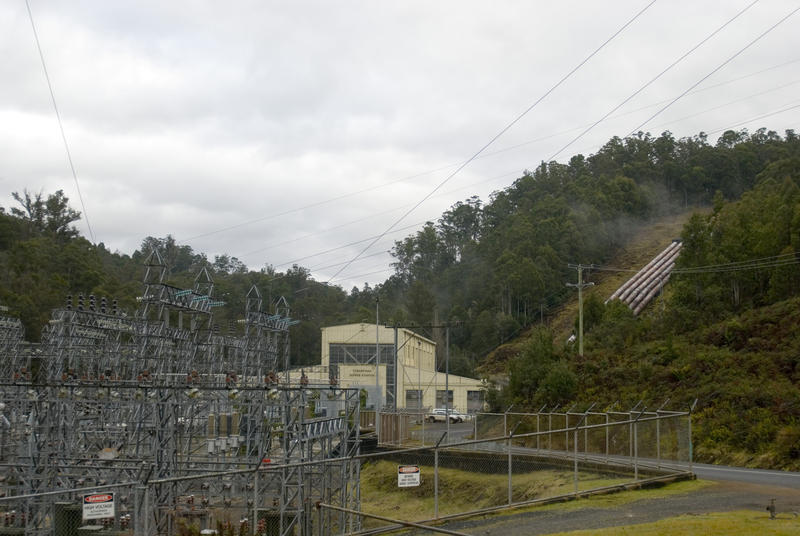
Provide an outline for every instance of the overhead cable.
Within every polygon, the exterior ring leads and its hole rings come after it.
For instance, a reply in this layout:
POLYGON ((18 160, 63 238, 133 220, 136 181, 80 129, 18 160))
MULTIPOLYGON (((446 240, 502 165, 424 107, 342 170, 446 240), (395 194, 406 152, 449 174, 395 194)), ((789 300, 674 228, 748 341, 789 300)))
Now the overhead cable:
POLYGON ((95 236, 90 223, 88 214, 81 191, 75 168, 63 126, 61 117, 51 82, 40 42, 28 0, 25 0, 27 10, 44 74, 50 94, 53 107, 55 113, 71 171, 79 198, 84 218, 92 243, 96 243, 95 236))
MULTIPOLYGON (((504 127, 475 153, 442 181, 408 211, 393 223, 380 235, 353 258, 350 262, 357 260, 360 256, 370 249, 382 236, 389 232, 429 198, 475 159, 524 117, 549 95, 559 87, 586 63, 654 4, 658 0, 652 0, 596 49, 564 76, 554 85, 525 110, 504 127)), ((349 263, 333 274, 329 281, 335 278, 351 264, 349 263)))
POLYGON ((731 56, 703 77, 648 118, 638 126, 633 129, 626 137, 634 136, 641 128, 663 112, 703 82, 721 69, 771 32, 798 11, 800 7, 796 7, 791 11, 731 56))
POLYGON ((795 104, 784 108, 771 112, 755 117, 751 118, 723 128, 716 129, 707 133, 708 134, 714 134, 719 132, 723 132, 739 126, 766 118, 799 108, 800 104, 795 104))
POLYGON ((585 129, 574 138, 555 152, 547 161, 553 161, 558 155, 577 141, 599 124, 604 121, 611 115, 633 99, 643 91, 699 48, 757 3, 760 0, 754 0, 719 27, 703 39, 651 79, 596 121, 585 129))
MULTIPOLYGON (((401 183, 458 166, 464 162, 456 162, 399 178, 395 178, 377 185, 353 191, 306 205, 300 206, 242 222, 178 240, 178 244, 193 240, 210 236, 294 213, 321 206, 382 188, 401 183)), ((591 124, 587 123, 491 151, 485 152, 477 158, 481 159, 498 155, 533 144, 577 131, 591 124)), ((742 76, 690 91, 687 96, 703 92, 736 82, 795 63, 800 62, 800 57, 792 60, 771 66, 742 76)), ((665 99, 611 116, 610 119, 618 119, 668 102, 672 99, 665 99)), ((793 82, 788 84, 757 93, 729 103, 738 102, 798 83, 793 82)), ((482 181, 473 184, 481 184, 519 173, 519 169, 494 177, 487 181, 482 181)), ((273 247, 272 245, 264 248, 241 254, 246 255, 260 252, 273 247)), ((698 113, 697 115, 711 111, 721 106, 717 106, 698 113)), ((671 124, 681 120, 673 120, 658 126, 671 124)), ((457 191, 465 187, 450 191, 457 191)))

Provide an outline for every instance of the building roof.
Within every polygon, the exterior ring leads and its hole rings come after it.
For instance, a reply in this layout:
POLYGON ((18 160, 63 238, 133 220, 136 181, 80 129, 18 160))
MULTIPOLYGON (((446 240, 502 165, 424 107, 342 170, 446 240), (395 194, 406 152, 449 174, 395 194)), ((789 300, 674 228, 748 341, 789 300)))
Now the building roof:
MULTIPOLYGON (((321 330, 331 329, 350 328, 358 327, 363 330, 370 329, 374 330, 375 324, 364 322, 359 323, 343 324, 339 325, 327 326, 322 327, 321 330)), ((408 337, 412 337, 420 339, 435 345, 438 343, 409 329, 400 327, 398 331, 405 333, 408 337)), ((382 330, 393 331, 394 327, 383 325, 378 326, 382 330)))

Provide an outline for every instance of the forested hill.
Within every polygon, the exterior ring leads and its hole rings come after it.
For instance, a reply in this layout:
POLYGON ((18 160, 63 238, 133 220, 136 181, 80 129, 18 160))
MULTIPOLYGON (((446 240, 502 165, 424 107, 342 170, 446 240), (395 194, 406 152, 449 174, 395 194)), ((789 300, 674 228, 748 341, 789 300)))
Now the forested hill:
MULTIPOLYGON (((483 355, 549 313, 575 292, 564 284, 575 281, 575 271, 568 268, 569 263, 602 264, 611 259, 637 229, 669 213, 736 200, 761 182, 797 180, 800 161, 800 140, 793 131, 782 136, 761 129, 750 136, 743 132, 727 132, 712 146, 703 135, 675 140, 668 132, 657 138, 641 136, 624 139, 613 138, 591 157, 575 156, 566 164, 547 163, 524 175, 503 191, 496 192, 484 206, 477 198, 455 205, 439 219, 395 245, 396 273, 379 291, 405 307, 404 314, 421 325, 446 321, 463 323, 451 333, 451 354, 457 354, 460 370, 470 370, 483 355)), ((777 254, 775 240, 758 249, 758 255, 777 254)), ((715 253, 707 252, 689 262, 713 260, 715 253)))
MULTIPOLYGON (((142 262, 152 247, 158 247, 170 267, 170 284, 188 288, 200 268, 208 265, 215 281, 215 296, 228 304, 214 314, 222 330, 237 328, 231 321, 243 315, 245 293, 254 283, 267 300, 287 296, 294 316, 302 321, 292 332, 292 363, 300 365, 319 360, 319 327, 332 323, 373 321, 376 297, 380 299, 382 321, 423 325, 451 323, 451 367, 457 373, 473 375, 480 358, 548 313, 570 295, 565 283, 575 279, 567 263, 605 263, 639 226, 674 211, 737 199, 763 181, 797 181, 800 141, 791 130, 781 135, 761 129, 753 134, 728 131, 713 145, 702 135, 677 140, 667 132, 656 138, 646 135, 610 140, 594 156, 575 156, 567 163, 544 163, 487 200, 471 198, 457 204, 414 234, 395 244, 396 273, 380 286, 346 290, 316 283, 305 268, 296 266, 281 274, 269 268, 252 271, 227 254, 211 259, 170 238, 146 237, 138 251, 128 254, 109 251, 103 244, 93 245, 79 236, 72 225, 78 216, 60 191, 46 196, 18 193, 18 205, 0 213, 0 303, 24 321, 27 339, 36 341, 53 308, 62 305, 66 294, 91 294, 118 299, 122 308, 132 314, 141 290, 142 262)), ((749 286, 742 280, 740 306, 746 306, 749 286)), ((419 330, 443 342, 443 332, 419 330)))

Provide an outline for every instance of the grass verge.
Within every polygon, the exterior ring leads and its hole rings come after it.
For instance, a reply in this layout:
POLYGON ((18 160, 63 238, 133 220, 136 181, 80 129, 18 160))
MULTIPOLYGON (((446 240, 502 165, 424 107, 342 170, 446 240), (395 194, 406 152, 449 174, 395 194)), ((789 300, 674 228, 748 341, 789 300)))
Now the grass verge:
MULTIPOLYGON (((434 467, 421 465, 421 486, 409 488, 397 488, 397 464, 388 460, 366 463, 361 470, 361 511, 403 520, 416 521, 434 517, 434 467)), ((455 469, 439 468, 439 515, 443 516, 506 504, 508 499, 508 480, 506 474, 481 474, 455 469)), ((516 502, 571 493, 574 489, 573 471, 549 469, 513 475, 513 500, 516 502)), ((623 483, 630 479, 579 471, 579 488, 585 490, 623 483)), ((365 520, 365 527, 375 526, 371 521, 365 520)))
POLYGON ((552 534, 549 536, 581 536, 585 535, 600 536, 623 535, 629 534, 639 536, 673 535, 678 534, 712 536, 760 535, 773 536, 786 536, 800 534, 800 519, 791 515, 780 515, 775 519, 770 519, 767 513, 759 511, 743 510, 739 511, 693 515, 685 515, 663 519, 657 522, 601 529, 582 530, 552 534))

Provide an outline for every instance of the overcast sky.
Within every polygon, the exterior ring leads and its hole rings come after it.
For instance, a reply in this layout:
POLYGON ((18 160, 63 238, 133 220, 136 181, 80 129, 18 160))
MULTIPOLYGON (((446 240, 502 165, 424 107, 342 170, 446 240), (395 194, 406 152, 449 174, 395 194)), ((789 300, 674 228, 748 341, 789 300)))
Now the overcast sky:
MULTIPOLYGON (((387 229, 638 13, 650 0, 564 1, 335 1, 29 0, 84 201, 80 206, 24 0, 3 0, 0 13, 0 206, 12 207, 11 191, 64 192, 87 217, 97 241, 130 255, 146 236, 173 237, 210 257, 227 252, 257 271, 268 263, 281 272, 294 263, 310 268, 317 281, 326 281, 387 229)), ((477 194, 483 201, 553 154, 745 8, 753 1, 658 0, 472 162, 331 282, 346 288, 384 281, 391 273, 391 245, 457 202, 477 194)), ((726 128, 798 129, 800 106, 800 16, 797 12, 642 128, 656 135, 668 129, 678 138, 706 131, 713 140, 726 128)), ((625 136, 799 6, 795 1, 761 0, 555 159, 564 163, 575 153, 592 154, 613 135, 625 136)), ((78 226, 88 239, 86 218, 78 226)))

